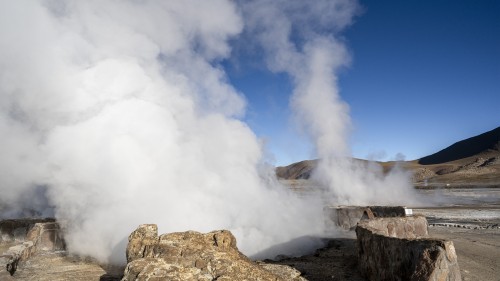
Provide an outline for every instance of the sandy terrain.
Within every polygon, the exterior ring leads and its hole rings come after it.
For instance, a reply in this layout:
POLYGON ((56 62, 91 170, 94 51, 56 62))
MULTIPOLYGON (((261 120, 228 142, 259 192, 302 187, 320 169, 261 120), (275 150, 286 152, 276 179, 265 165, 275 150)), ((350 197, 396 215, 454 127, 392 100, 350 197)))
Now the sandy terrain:
POLYGON ((489 281, 498 281, 500 277, 500 229, 480 229, 480 230, 450 227, 429 227, 429 234, 434 237, 451 240, 454 242, 458 258, 461 274, 464 281, 480 280, 489 281))

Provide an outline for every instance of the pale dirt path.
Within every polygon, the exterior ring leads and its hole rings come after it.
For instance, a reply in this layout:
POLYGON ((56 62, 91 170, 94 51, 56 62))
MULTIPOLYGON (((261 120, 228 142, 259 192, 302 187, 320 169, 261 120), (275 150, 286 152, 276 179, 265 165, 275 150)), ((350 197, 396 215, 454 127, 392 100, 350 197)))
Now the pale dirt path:
POLYGON ((429 227, 429 236, 443 239, 452 240, 454 243, 462 276, 463 281, 473 281, 477 280, 488 281, 500 281, 500 229, 470 229, 450 227, 429 227))

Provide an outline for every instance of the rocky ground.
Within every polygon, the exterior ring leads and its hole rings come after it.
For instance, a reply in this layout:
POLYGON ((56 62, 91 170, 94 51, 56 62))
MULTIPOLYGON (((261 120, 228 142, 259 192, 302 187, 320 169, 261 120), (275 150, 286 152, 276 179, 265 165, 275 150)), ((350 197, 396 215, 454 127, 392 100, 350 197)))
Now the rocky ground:
MULTIPOLYGON (((422 208, 413 209, 415 214, 422 214, 426 216, 430 224, 429 231, 430 236, 454 241, 463 280, 499 280, 500 272, 500 241, 500 188, 488 189, 467 189, 419 190, 422 194, 431 198, 439 198, 440 205, 422 208)), ((363 280, 358 271, 356 242, 354 232, 345 232, 345 238, 334 238, 328 239, 327 246, 318 250, 313 254, 295 258, 286 258, 276 261, 265 260, 265 263, 291 266, 300 271, 306 280, 363 280)), ((37 255, 24 263, 20 264, 12 280, 36 280, 40 281, 53 280, 120 280, 124 268, 114 268, 100 264, 91 259, 71 256, 64 252, 56 252, 37 255)), ((0 243, 0 248, 2 252, 11 245, 7 243, 0 243)))
MULTIPOLYGON (((459 261, 462 276, 464 281, 475 280, 496 281, 500 275, 500 233, 500 229, 472 229, 460 227, 461 223, 455 223, 454 226, 433 226, 429 228, 429 234, 433 237, 452 240, 454 242, 459 261)), ((330 239, 326 247, 318 250, 313 254, 296 258, 287 258, 277 261, 265 261, 268 263, 286 265, 293 267, 300 271, 307 280, 346 280, 357 281, 364 280, 360 275, 357 268, 357 257, 356 240, 352 238, 344 238, 330 239)), ((69 256, 61 252, 36 256, 20 266, 14 276, 14 280, 60 281, 58 280, 97 280, 102 281, 119 280, 124 269, 118 268, 109 268, 89 259, 83 259, 79 257, 69 256)))
MULTIPOLYGON (((424 208, 413 209, 414 213, 425 215, 430 224, 429 231, 429 236, 453 241, 457 252, 461 274, 464 281, 469 280, 475 280, 498 281, 500 274, 500 246, 500 188, 474 188, 468 189, 463 188, 459 189, 448 189, 418 190, 426 198, 434 205, 424 208)), ((299 269, 308 280, 350 280, 355 281, 364 280, 360 275, 357 268, 357 252, 354 232, 350 238, 330 239, 328 246, 311 255, 295 258, 289 258, 274 262, 289 265, 299 269)), ((303 196, 314 192, 314 185, 305 180, 285 181, 303 196)))
MULTIPOLYGON (((461 274, 464 281, 482 280, 487 281, 499 281, 500 269, 497 264, 500 264, 500 229, 470 229, 459 227, 451 227, 435 226, 429 228, 429 236, 453 241, 457 253, 461 274)), ((304 277, 311 281, 330 280, 349 280, 354 281, 365 280, 360 275, 357 268, 357 258, 356 239, 331 239, 327 247, 318 250, 315 254, 297 258, 290 258, 275 262, 275 263, 288 265, 296 268, 301 271, 304 277)))
MULTIPOLYGON (((480 280, 491 281, 498 281, 500 274, 500 232, 500 207, 484 207, 484 205, 469 205, 471 206, 451 207, 437 207, 413 210, 417 214, 424 214, 430 222, 429 236, 453 241, 457 253, 461 274, 464 281, 480 280)), ((356 241, 353 233, 353 238, 330 239, 327 247, 319 250, 314 254, 306 256, 275 261, 275 263, 288 265, 297 268, 309 280, 348 280, 355 281, 364 280, 360 275, 357 268, 357 256, 356 241)))

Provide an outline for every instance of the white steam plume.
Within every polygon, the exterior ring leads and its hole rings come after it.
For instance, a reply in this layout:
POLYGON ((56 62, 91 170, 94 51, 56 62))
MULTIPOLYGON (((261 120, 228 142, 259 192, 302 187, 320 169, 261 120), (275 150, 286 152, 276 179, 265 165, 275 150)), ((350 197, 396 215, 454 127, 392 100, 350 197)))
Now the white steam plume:
MULTIPOLYGON (((228 57, 231 50, 228 40, 241 33, 244 22, 234 3, 226 0, 203 1, 96 1, 11 1, 1 0, 0 5, 0 151, 2 157, 0 168, 0 205, 31 207, 33 203, 52 206, 57 218, 67 230, 66 237, 70 251, 95 257, 103 261, 115 258, 115 262, 124 260, 124 239, 138 224, 157 223, 162 232, 193 230, 204 231, 225 228, 233 231, 243 252, 249 255, 256 254, 272 246, 305 235, 320 233, 323 226, 321 205, 300 200, 259 175, 262 153, 259 141, 247 125, 238 119, 244 114, 245 100, 226 80, 226 76, 218 62, 228 57), (44 200, 29 200, 29 194, 37 197, 42 192, 44 200)), ((334 44, 333 39, 320 39, 318 43, 334 44)), ((316 42, 311 48, 311 54, 316 53, 316 42)))
POLYGON ((269 0, 248 1, 244 1, 244 12, 248 20, 247 33, 257 36, 260 45, 266 54, 268 67, 271 71, 288 73, 293 80, 295 88, 291 101, 296 120, 313 141, 317 156, 321 159, 313 176, 321 185, 326 187, 333 204, 417 204, 416 193, 410 183, 409 175, 397 168, 385 174, 377 164, 353 160, 350 155, 349 140, 351 125, 348 105, 340 98, 336 74, 339 68, 348 64, 350 57, 339 33, 351 23, 359 8, 356 0, 328 0, 314 1, 314 5, 307 1, 269 0))

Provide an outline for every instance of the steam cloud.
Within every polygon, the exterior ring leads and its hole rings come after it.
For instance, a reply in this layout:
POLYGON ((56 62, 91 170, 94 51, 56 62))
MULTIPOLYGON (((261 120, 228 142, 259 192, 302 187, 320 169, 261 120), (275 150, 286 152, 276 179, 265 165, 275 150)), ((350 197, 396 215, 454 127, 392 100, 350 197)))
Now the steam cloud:
POLYGON ((0 152, 2 156, 0 163, 0 204, 12 212, 29 208, 49 214, 53 212, 66 229, 68 246, 71 251, 95 257, 103 261, 122 262, 125 237, 140 223, 158 223, 161 232, 196 230, 230 229, 237 237, 240 250, 249 255, 257 255, 272 246, 301 236, 322 233, 323 227, 321 205, 314 198, 300 199, 288 192, 274 180, 262 159, 261 143, 241 119, 245 110, 245 99, 228 82, 220 62, 231 55, 230 41, 250 34, 265 51, 270 70, 289 73, 295 82, 292 106, 316 143, 317 152, 323 159, 317 175, 331 188, 331 195, 342 202, 366 203, 390 181, 404 185, 404 178, 396 174, 383 177, 367 173, 367 169, 347 160, 349 123, 348 106, 339 98, 334 72, 348 61, 347 51, 336 35, 352 21, 357 5, 351 1, 251 1, 232 2, 224 0, 156 1, 0 1, 0 152), (375 191, 355 201, 355 196, 365 192, 368 181, 375 191), (297 31, 299 44, 290 39, 292 30, 297 31))
POLYGON ((296 120, 313 142, 320 161, 313 177, 318 183, 327 189, 331 202, 338 204, 419 204, 418 196, 411 184, 409 175, 397 167, 385 174, 380 166, 374 163, 352 160, 349 145, 349 137, 351 130, 351 123, 348 106, 339 95, 336 73, 340 68, 349 64, 350 56, 338 33, 351 24, 359 8, 356 1, 343 0, 335 1, 314 1, 314 6, 307 2, 291 1, 268 1, 263 0, 248 2, 250 26, 256 34, 267 55, 267 65, 272 71, 288 73, 293 79, 295 86, 291 102, 296 120))
POLYGON ((67 237, 70 251, 93 256, 105 262, 115 250, 118 258, 124 258, 123 241, 130 232, 141 223, 158 223, 162 232, 184 231, 190 229, 201 231, 226 228, 232 230, 238 238, 240 248, 249 255, 257 254, 268 247, 304 235, 321 232, 322 225, 311 219, 321 217, 321 208, 297 198, 263 177, 262 150, 259 141, 247 125, 237 118, 244 114, 245 100, 226 80, 225 75, 218 62, 230 55, 229 39, 242 31, 243 21, 234 3, 227 1, 17 1, 2 3, 0 19, 0 71, 1 113, 0 118, 2 165, 0 169, 1 198, 3 205, 31 207, 53 206, 57 218, 67 229, 67 237), (37 206, 32 206, 40 195, 47 197, 37 206))

